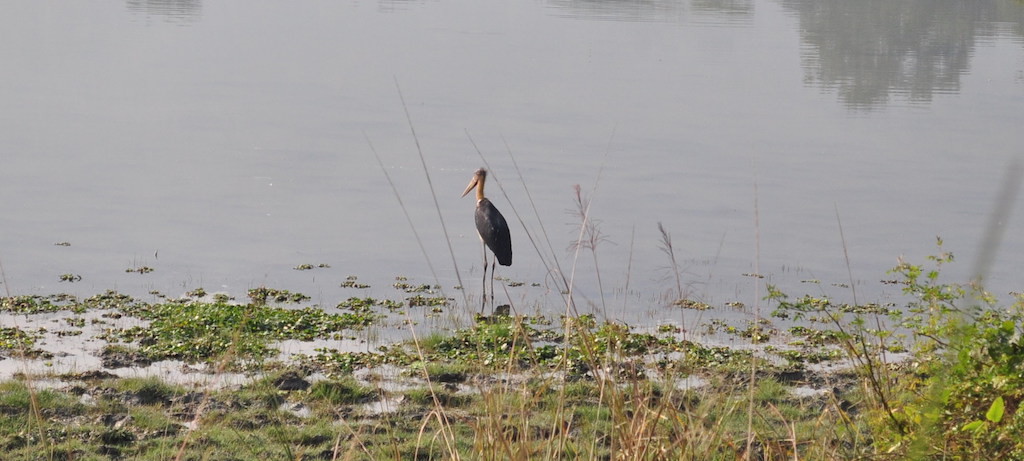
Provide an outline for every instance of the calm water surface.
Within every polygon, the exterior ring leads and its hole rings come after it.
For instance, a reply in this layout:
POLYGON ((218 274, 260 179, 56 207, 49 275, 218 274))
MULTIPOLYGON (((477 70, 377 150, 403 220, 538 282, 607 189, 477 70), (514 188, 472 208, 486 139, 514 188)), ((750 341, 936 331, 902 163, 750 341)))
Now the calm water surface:
MULTIPOLYGON (((736 300, 751 307, 767 282, 793 293, 851 297, 843 240, 859 301, 889 302, 899 289, 879 283, 901 254, 915 262, 936 251, 936 235, 959 257, 950 275, 963 278, 971 271, 1006 174, 1024 150, 1024 6, 1014 1, 889 0, 495 1, 302 2, 133 0, 117 2, 14 2, 0 19, 0 197, 0 253, 6 290, 12 294, 67 292, 87 296, 110 288, 142 296, 152 290, 174 296, 199 287, 244 298, 247 289, 263 285, 310 294, 314 302, 331 305, 350 296, 401 297, 390 285, 396 275, 417 283, 438 283, 461 305, 479 298, 480 248, 472 222, 473 200, 459 197, 474 170, 486 162, 494 172, 488 193, 512 224, 516 263, 498 274, 526 284, 506 291, 519 310, 560 310, 552 268, 573 274, 572 243, 580 233, 573 185, 580 184, 599 232, 596 253, 581 251, 574 274, 582 309, 643 323, 681 317, 663 306, 678 297, 676 280, 657 225, 661 223, 671 236, 685 295, 717 305, 736 300), (373 151, 392 180, 425 249, 421 250, 373 151), (338 287, 349 274, 373 286, 365 291, 338 287), (403 107, 403 97, 431 180, 426 177, 403 107), (81 282, 58 282, 61 274, 81 275, 81 282), (298 264, 327 264, 331 267, 297 271, 298 264), (147 274, 125 272, 144 265, 155 270, 147 274)), ((998 294, 1024 289, 1023 201, 1017 199, 996 222, 1004 237, 991 265, 991 285, 998 294)))

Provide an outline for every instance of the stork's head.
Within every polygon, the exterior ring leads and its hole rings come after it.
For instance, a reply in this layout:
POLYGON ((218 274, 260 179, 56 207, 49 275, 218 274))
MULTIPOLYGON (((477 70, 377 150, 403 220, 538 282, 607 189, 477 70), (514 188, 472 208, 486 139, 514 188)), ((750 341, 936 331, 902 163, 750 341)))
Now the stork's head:
POLYGON ((486 169, 482 168, 476 170, 469 184, 462 195, 462 197, 466 196, 469 192, 475 188, 477 189, 477 200, 482 199, 484 195, 483 191, 487 173, 486 169))

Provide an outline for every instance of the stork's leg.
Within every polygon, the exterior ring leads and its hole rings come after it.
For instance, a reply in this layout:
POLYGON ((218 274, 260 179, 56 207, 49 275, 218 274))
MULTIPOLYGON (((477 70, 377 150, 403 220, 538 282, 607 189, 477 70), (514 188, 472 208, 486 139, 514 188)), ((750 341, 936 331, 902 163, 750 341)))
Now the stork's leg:
POLYGON ((483 312, 486 306, 487 296, 486 288, 487 274, 487 267, 488 263, 487 258, 487 249, 486 244, 483 244, 483 268, 482 291, 482 297, 481 312, 483 312))
POLYGON ((493 308, 495 299, 494 283, 495 275, 494 276, 496 265, 497 259, 496 256, 492 259, 491 266, 491 279, 490 277, 491 285, 490 289, 491 297, 491 302, 493 308))

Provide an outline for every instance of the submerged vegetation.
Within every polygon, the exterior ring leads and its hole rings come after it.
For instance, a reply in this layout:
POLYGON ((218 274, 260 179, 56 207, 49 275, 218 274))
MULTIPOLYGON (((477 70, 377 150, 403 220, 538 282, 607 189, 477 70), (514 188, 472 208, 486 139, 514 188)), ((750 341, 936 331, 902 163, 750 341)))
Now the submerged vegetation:
MULTIPOLYGON (((23 316, 67 315, 62 327, 69 334, 96 327, 105 369, 143 367, 163 359, 204 366, 209 373, 244 372, 249 378, 240 386, 188 386, 153 377, 123 378, 102 369, 56 374, 57 385, 40 386, 34 376, 21 375, 0 384, 0 448, 8 459, 838 459, 1024 458, 1024 418, 1018 410, 1024 398, 1024 299, 1018 294, 1006 305, 974 286, 941 282, 941 270, 954 256, 943 252, 924 265, 901 262, 891 273, 910 299, 908 306, 848 305, 813 296, 791 297, 769 285, 766 298, 773 318, 735 324, 709 319, 706 333, 734 337, 747 348, 700 344, 678 326, 667 324, 644 330, 593 316, 479 316, 471 326, 453 331, 438 329, 407 340, 359 351, 328 347, 412 310, 447 309, 454 300, 436 295, 436 287, 399 280, 395 287, 409 295, 402 301, 353 297, 332 308, 279 306, 309 299, 283 290, 254 289, 244 305, 197 291, 185 299, 146 303, 112 291, 83 300, 67 295, 6 297, 0 300, 0 311, 23 316), (323 342, 313 353, 281 354, 276 345, 285 340, 323 342)), ((47 359, 37 340, 49 331, 5 326, 0 332, 0 356, 18 360, 47 359)), ((679 308, 706 309, 701 303, 683 300, 679 308)))

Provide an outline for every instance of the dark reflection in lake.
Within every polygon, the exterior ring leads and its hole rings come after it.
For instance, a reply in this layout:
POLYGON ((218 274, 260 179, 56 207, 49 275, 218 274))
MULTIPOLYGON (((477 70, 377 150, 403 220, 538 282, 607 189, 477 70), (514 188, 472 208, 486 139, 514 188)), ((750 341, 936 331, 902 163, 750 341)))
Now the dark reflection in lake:
POLYGON ((377 10, 384 13, 392 13, 404 11, 414 6, 425 4, 425 0, 378 0, 377 3, 378 7, 377 10))
POLYGON ((718 17, 744 22, 752 19, 754 11, 754 2, 751 0, 692 0, 691 7, 696 13, 711 13, 718 17))
POLYGON ((753 0, 703 0, 681 1, 664 0, 639 2, 626 0, 588 0, 584 1, 570 0, 549 0, 547 4, 554 15, 579 19, 651 22, 686 22, 690 14, 698 18, 710 18, 714 22, 722 25, 732 23, 741 24, 751 20, 754 9, 753 0))
POLYGON ((935 94, 959 92, 961 85, 961 76, 969 70, 971 58, 978 41, 988 39, 1006 30, 1006 24, 1019 37, 1024 24, 1020 2, 1011 0, 994 1, 940 0, 782 0, 782 5, 799 19, 800 40, 803 44, 802 60, 807 84, 835 92, 846 106, 857 109, 870 109, 882 107, 895 97, 917 104, 930 102, 935 94))
POLYGON ((143 15, 162 18, 167 21, 176 23, 187 24, 199 20, 202 14, 202 0, 127 0, 126 4, 129 11, 143 15))
MULTIPOLYGON (((1024 18, 1020 2, 1012 0, 987 1, 945 0, 871 0, 855 1, 833 0, 780 0, 781 5, 799 20, 800 38, 803 45, 801 56, 807 84, 837 94, 845 106, 858 110, 869 110, 883 107, 894 98, 917 104, 930 102, 933 95, 959 92, 961 76, 969 70, 971 56, 977 43, 1004 33, 1022 37, 1024 18)), ((650 1, 646 2, 595 0, 555 0, 546 2, 556 15, 594 20, 689 22, 722 25, 744 25, 753 20, 755 8, 751 0, 650 1)))

